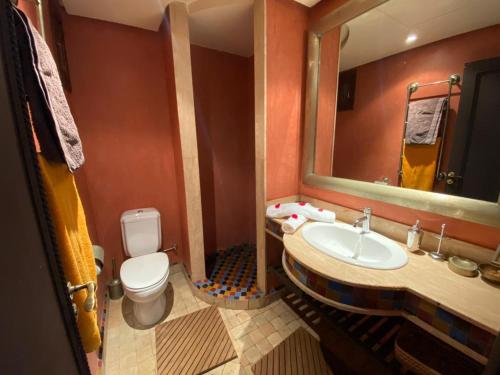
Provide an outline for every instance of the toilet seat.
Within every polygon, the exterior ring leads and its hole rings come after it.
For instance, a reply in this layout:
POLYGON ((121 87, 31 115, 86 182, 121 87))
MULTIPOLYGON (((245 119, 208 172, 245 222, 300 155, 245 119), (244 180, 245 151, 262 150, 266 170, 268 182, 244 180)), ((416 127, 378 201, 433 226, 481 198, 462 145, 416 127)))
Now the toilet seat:
POLYGON ((158 252, 128 259, 122 265, 120 269, 120 277, 125 288, 131 291, 146 291, 154 288, 162 284, 168 276, 169 272, 169 260, 167 254, 158 252))
POLYGON ((137 295, 147 295, 151 294, 147 292, 155 292, 157 288, 160 288, 165 285, 165 282, 168 278, 169 274, 168 271, 163 279, 162 279, 158 282, 152 285, 142 288, 132 288, 123 283, 124 289, 129 292, 133 293, 137 295))

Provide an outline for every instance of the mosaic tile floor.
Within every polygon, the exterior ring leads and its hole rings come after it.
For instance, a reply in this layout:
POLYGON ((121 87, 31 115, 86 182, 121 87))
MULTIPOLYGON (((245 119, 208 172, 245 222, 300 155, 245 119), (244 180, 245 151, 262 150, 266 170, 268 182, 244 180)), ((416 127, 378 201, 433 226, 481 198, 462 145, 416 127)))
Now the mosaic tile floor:
POLYGON ((259 298, 264 294, 256 287, 256 252, 255 245, 245 244, 244 245, 234 246, 218 253, 213 270, 209 278, 204 280, 195 281, 194 284, 198 289, 205 291, 210 296, 232 300, 247 300, 259 298))
MULTIPOLYGON (((239 357, 209 372, 210 375, 252 375, 251 366, 280 343, 299 327, 303 327, 311 333, 314 337, 318 337, 298 315, 280 299, 264 308, 252 310, 231 310, 218 307, 238 356, 239 357)), ((106 321, 106 330, 104 348, 104 375, 111 375, 117 374, 121 375, 136 374, 152 375, 157 374, 156 365, 156 346, 155 327, 142 327, 134 321, 130 302, 125 297, 119 300, 109 301, 108 319, 106 321)), ((192 295, 188 280, 184 274, 180 265, 172 265, 167 292, 167 311, 164 319, 161 323, 210 306, 192 295)))

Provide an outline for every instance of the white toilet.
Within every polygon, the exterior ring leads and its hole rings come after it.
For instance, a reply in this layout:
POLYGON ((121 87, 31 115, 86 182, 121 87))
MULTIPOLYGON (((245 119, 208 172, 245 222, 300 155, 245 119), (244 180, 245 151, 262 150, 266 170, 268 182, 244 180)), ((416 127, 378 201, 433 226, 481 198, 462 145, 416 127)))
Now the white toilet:
POLYGON ((169 259, 165 253, 157 252, 161 246, 161 228, 159 212, 153 208, 143 208, 145 209, 130 210, 123 213, 121 217, 121 225, 123 245, 126 254, 131 257, 122 264, 120 271, 120 277, 127 297, 133 301, 133 311, 138 322, 144 325, 151 325, 157 323, 161 318, 165 311, 166 300, 164 292, 168 284, 169 268, 169 259))

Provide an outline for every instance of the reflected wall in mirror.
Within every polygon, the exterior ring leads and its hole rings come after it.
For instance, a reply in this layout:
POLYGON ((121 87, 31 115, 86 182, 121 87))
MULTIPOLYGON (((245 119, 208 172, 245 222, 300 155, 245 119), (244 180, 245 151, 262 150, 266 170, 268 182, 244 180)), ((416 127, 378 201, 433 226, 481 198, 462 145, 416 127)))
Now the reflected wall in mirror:
POLYGON ((436 1, 432 0, 391 0, 321 35, 314 163, 314 174, 457 195, 494 202, 499 200, 500 184, 500 0, 469 1, 465 0, 436 1))

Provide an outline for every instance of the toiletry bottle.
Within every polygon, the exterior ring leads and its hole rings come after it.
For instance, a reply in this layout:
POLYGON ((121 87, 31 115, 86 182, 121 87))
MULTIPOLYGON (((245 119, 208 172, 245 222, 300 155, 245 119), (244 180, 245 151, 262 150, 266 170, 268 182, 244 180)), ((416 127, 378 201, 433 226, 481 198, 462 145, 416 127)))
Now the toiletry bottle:
POLYGON ((407 242, 407 247, 409 251, 413 252, 419 250, 420 245, 422 237, 422 231, 420 226, 420 222, 418 219, 415 224, 410 228, 408 229, 407 242))

